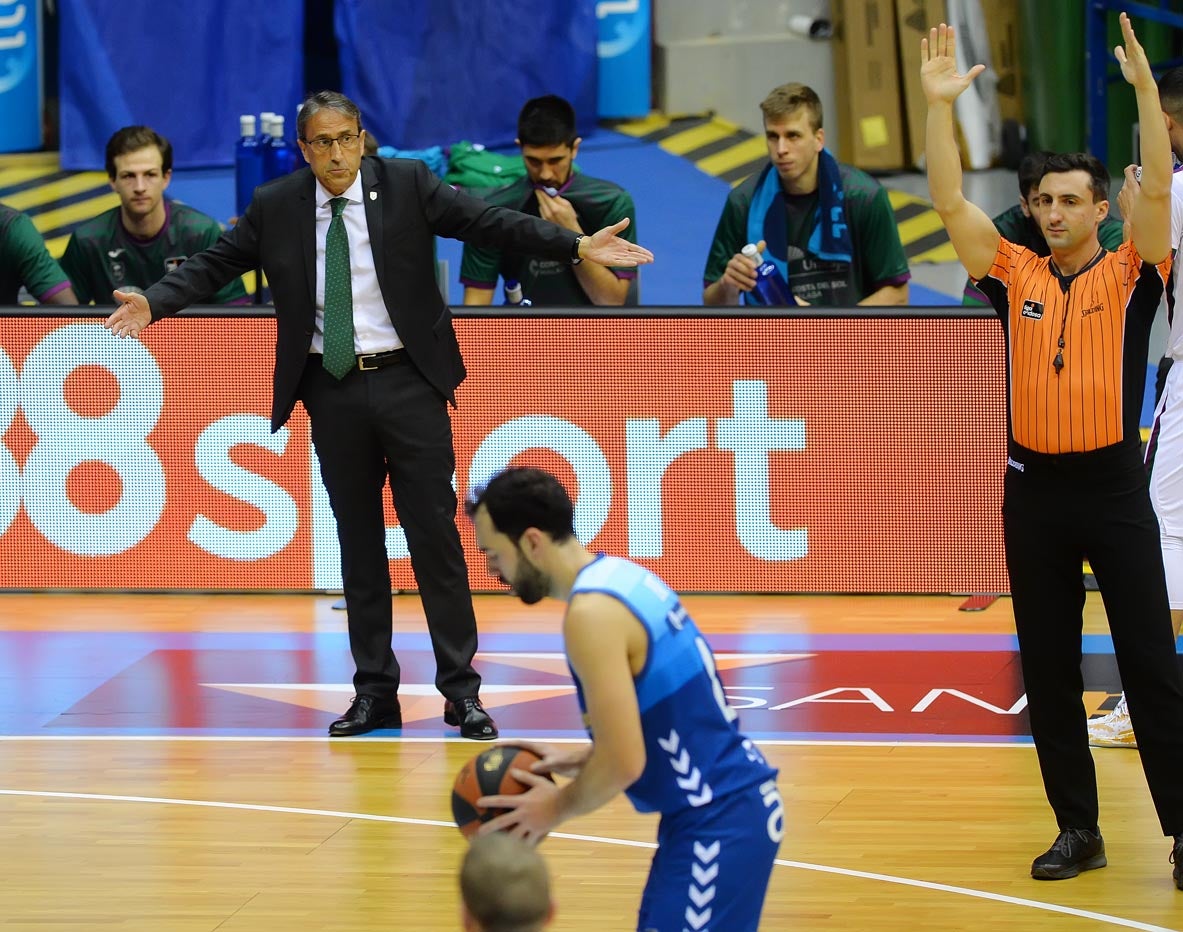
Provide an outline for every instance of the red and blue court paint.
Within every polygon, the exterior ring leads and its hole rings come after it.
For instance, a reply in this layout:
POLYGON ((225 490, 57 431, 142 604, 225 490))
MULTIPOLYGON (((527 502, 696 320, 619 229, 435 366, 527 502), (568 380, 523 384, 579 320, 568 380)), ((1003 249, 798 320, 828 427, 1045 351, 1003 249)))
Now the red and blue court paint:
MULTIPOLYGON (((324 737, 328 723, 349 707, 353 666, 344 634, 0 632, 0 736, 324 737)), ((724 689, 746 732, 761 741, 846 742, 1030 743, 1029 726, 1015 638, 1005 635, 744 635, 712 636, 724 689)), ((558 634, 490 634, 482 637, 477 663, 483 677, 482 698, 506 737, 575 738, 584 734, 558 634)), ((372 733, 379 737, 436 740, 457 735, 441 721, 442 701, 433 684, 434 661, 426 634, 399 634, 393 643, 402 668, 403 729, 372 733)), ((1084 640, 1085 705, 1095 710, 1121 689, 1108 637, 1087 635, 1084 640)))

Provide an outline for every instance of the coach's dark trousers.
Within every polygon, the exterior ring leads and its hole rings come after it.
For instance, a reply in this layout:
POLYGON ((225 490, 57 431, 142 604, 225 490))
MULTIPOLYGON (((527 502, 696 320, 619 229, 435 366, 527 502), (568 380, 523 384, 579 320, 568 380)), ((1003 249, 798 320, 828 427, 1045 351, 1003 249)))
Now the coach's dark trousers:
POLYGON ((465 560, 456 523, 457 500, 452 481, 456 466, 447 401, 408 360, 370 371, 353 370, 340 381, 323 370, 319 356, 311 356, 298 393, 310 417, 311 433, 337 527, 351 651, 356 667, 354 684, 357 694, 392 699, 400 682, 400 667, 392 649, 392 605, 383 498, 388 478, 397 515, 404 532, 436 659, 436 686, 448 700, 477 696, 481 680, 471 664, 477 645, 477 631, 465 560))

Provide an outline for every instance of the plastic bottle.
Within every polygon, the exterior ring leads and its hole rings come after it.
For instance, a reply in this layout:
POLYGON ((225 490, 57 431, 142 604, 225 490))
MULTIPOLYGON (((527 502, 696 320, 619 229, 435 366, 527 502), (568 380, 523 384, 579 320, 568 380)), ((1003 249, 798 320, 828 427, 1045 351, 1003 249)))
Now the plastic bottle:
POLYGON ((275 115, 272 111, 265 111, 260 114, 258 129, 258 134, 257 138, 260 145, 268 145, 271 137, 271 122, 275 115))
POLYGON ((260 156, 263 161, 263 181, 271 180, 267 173, 266 150, 271 146, 271 123, 275 114, 269 111, 264 111, 259 115, 257 140, 260 152, 260 156))
POLYGON ((242 216, 253 196, 254 190, 264 179, 263 150, 256 135, 256 121, 254 115, 245 114, 240 116, 240 137, 235 148, 235 206, 237 216, 242 216))
POLYGON ((521 306, 525 307, 532 306, 532 302, 527 298, 524 297, 521 285, 517 280, 507 279, 504 284, 505 286, 505 304, 511 306, 521 306))
POLYGON ((264 172, 266 180, 271 180, 291 172, 295 167, 295 147, 284 138, 284 116, 272 113, 270 120, 270 140, 264 148, 264 172))
POLYGON ((752 294, 757 303, 766 306, 795 306, 796 302, 787 282, 773 262, 764 260, 756 245, 749 243, 742 248, 741 253, 756 264, 757 281, 752 294))

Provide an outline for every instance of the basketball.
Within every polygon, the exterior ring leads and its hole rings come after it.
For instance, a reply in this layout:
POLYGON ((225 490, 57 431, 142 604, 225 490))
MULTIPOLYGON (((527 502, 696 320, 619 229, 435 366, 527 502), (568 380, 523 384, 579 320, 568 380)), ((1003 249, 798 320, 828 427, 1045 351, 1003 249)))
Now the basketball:
POLYGON ((506 810, 481 808, 476 805, 477 798, 493 795, 515 795, 527 791, 530 787, 511 776, 508 771, 515 768, 526 771, 541 758, 525 748, 510 746, 497 746, 485 750, 465 763, 457 775, 452 790, 452 812, 458 827, 465 837, 473 835, 483 823, 487 822, 506 810))

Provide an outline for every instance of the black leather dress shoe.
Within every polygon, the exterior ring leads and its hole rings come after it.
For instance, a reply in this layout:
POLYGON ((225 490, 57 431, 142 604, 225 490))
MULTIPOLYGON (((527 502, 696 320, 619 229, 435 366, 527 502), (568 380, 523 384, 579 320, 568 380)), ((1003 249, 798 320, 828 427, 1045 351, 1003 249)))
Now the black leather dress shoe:
POLYGON ((457 700, 454 704, 451 700, 444 703, 444 721, 446 725, 459 726, 462 737, 474 740, 492 740, 498 737, 498 730, 494 722, 484 709, 479 699, 474 697, 457 700))
POLYGON ((328 735, 335 737, 360 735, 381 728, 402 728, 401 709, 397 699, 383 701, 372 695, 358 695, 353 698, 350 708, 344 715, 329 726, 328 735))

